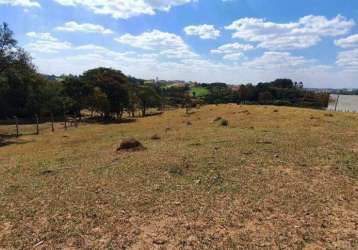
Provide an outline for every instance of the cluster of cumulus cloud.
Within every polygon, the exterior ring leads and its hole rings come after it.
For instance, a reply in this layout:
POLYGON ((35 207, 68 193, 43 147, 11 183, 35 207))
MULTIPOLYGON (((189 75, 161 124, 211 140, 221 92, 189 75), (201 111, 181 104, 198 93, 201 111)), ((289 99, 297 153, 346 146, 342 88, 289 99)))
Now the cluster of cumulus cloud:
MULTIPOLYGON (((97 24, 69 21, 58 27, 54 27, 53 32, 65 32, 92 33, 110 36, 119 44, 120 52, 95 44, 90 44, 75 45, 67 41, 61 41, 48 32, 31 32, 27 34, 31 41, 25 47, 33 53, 36 63, 42 71, 54 73, 78 73, 91 67, 102 66, 117 67, 129 73, 143 77, 154 77, 153 72, 158 72, 161 78, 177 78, 192 79, 202 81, 214 81, 218 80, 231 82, 256 81, 264 79, 284 76, 319 83, 336 83, 344 81, 349 84, 354 81, 358 72, 358 34, 351 34, 351 30, 355 25, 355 21, 340 15, 330 18, 322 16, 309 15, 287 23, 278 23, 260 18, 241 18, 223 27, 216 27, 210 24, 191 25, 183 28, 182 35, 193 36, 205 40, 212 40, 217 39, 225 33, 230 33, 233 41, 211 49, 208 53, 199 55, 186 43, 181 35, 154 29, 138 34, 124 34, 118 35, 112 30, 97 24), (294 52, 313 47, 328 38, 333 39, 334 45, 340 48, 335 64, 328 65, 322 64, 316 59, 306 58, 294 52), (257 50, 261 51, 261 56, 247 58, 246 53, 257 50)), ((70 7, 84 7, 96 14, 107 15, 117 19, 126 19, 141 15, 153 15, 158 11, 168 11, 173 7, 190 3, 197 0, 140 0, 136 1, 120 0, 52 0, 59 4, 70 7)), ((40 1, 32 0, 0 0, 0 4, 19 5, 27 8, 34 7, 41 7, 40 1)))

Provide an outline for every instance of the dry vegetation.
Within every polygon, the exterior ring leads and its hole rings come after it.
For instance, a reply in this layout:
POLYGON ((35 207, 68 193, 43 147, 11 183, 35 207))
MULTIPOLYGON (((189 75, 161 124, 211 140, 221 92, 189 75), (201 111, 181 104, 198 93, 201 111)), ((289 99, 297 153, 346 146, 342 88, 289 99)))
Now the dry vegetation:
MULTIPOLYGON (((169 111, 159 116, 140 118, 137 122, 118 124, 81 124, 78 129, 61 130, 51 133, 48 124, 40 136, 28 135, 8 141, 0 149, 0 249, 62 249, 245 249, 358 249, 358 114, 334 113, 304 109, 251 106, 221 105, 207 106, 186 115, 184 110, 169 111), (147 150, 129 152, 115 150, 124 138, 134 138, 140 141, 147 150), (227 126, 220 126, 220 122, 213 122, 217 116, 229 121, 227 126)), ((1 125, 0 134, 10 131, 13 127, 1 125)))

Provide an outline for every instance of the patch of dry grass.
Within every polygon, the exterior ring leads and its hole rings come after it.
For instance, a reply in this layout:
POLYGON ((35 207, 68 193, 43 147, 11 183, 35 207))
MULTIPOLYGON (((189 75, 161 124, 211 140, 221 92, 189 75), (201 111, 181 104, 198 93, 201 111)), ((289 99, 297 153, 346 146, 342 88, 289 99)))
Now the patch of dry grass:
MULTIPOLYGON (((358 249, 358 243, 358 184, 358 116, 354 114, 336 113, 332 116, 326 116, 327 112, 304 109, 252 106, 220 105, 204 107, 187 116, 184 110, 169 111, 162 115, 138 119, 136 123, 116 124, 89 124, 63 131, 58 123, 56 132, 52 135, 48 125, 44 125, 40 136, 28 135, 18 138, 11 138, 12 144, 0 147, 0 249, 27 249, 35 246, 39 249, 69 248, 108 249, 336 249, 358 249), (148 150, 133 152, 115 152, 122 138, 137 138, 148 150), (217 117, 225 117, 228 121, 228 127, 219 126, 212 121, 217 117), (162 140, 151 140, 154 133, 162 140)), ((0 129, 0 134, 14 128, 2 125, 0 129)))

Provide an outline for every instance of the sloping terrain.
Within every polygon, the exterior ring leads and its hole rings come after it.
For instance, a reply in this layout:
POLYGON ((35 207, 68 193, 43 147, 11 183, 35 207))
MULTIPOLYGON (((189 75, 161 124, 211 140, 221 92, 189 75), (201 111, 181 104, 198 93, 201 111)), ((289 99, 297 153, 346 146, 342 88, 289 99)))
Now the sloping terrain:
MULTIPOLYGON (((305 109, 255 106, 220 105, 202 107, 186 115, 184 110, 173 110, 158 116, 139 118, 136 122, 119 124, 82 124, 77 128, 61 129, 58 123, 56 133, 51 133, 47 124, 39 136, 26 135, 0 147, 0 249, 80 249, 300 249, 358 249, 358 114, 334 113, 305 109), (140 141, 146 149, 137 151, 121 152, 116 151, 122 139, 133 137, 140 141), (221 119, 228 120, 228 126, 222 126, 221 119), (160 139, 150 139, 156 134, 160 139)), ((0 131, 13 130, 13 127, 2 125, 0 131)))

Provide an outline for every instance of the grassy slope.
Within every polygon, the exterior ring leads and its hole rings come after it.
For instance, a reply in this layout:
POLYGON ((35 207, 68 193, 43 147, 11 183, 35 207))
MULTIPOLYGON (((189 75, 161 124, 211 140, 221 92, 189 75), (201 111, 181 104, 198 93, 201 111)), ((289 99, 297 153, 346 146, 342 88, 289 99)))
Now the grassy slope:
MULTIPOLYGON (((67 247, 78 248, 186 249, 276 249, 280 248, 295 249, 357 249, 358 199, 358 116, 353 114, 335 113, 330 117, 327 112, 302 109, 227 105, 203 107, 187 117, 184 110, 171 111, 159 116, 140 119, 136 123, 104 125, 81 125, 79 129, 59 130, 54 134, 48 131, 39 136, 25 136, 20 139, 22 143, 0 147, 0 248, 30 248, 39 242, 43 242, 38 248, 46 249, 67 247), (135 137, 144 143, 148 150, 132 153, 117 153, 115 149, 121 139, 126 137, 135 137), (212 121, 218 116, 229 119, 229 127, 221 127, 212 121), (163 138, 159 141, 153 141, 148 138, 157 133, 163 138)), ((1 130, 9 129, 2 125, 1 130)))

